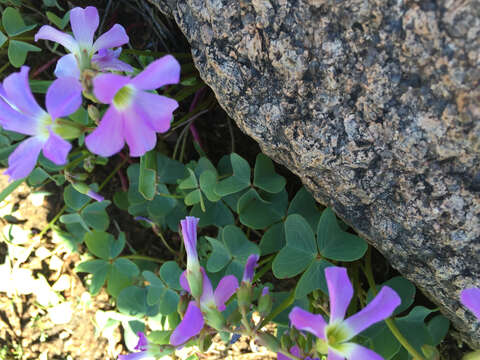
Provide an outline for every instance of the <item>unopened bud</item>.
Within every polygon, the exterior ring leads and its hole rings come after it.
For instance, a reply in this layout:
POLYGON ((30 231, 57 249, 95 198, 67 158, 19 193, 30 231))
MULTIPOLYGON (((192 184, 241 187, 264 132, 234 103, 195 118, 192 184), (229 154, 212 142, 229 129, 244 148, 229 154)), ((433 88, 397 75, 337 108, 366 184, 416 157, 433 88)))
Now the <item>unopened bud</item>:
POLYGON ((276 338, 270 334, 261 332, 257 334, 257 339, 262 345, 266 347, 273 352, 278 352, 279 349, 280 351, 280 345, 276 338))
POLYGON ((54 123, 53 127, 53 131, 64 139, 69 140, 79 138, 82 133, 82 131, 79 125, 71 121, 63 119, 59 119, 54 123))
POLYGON ((270 296, 268 287, 264 287, 262 290, 262 293, 258 301, 258 312, 259 310, 261 316, 265 316, 270 313, 270 312, 272 308, 272 301, 271 296, 270 296))
POLYGON ((198 339, 198 346, 201 353, 203 353, 207 352, 212 343, 212 335, 207 335, 203 336, 201 335, 198 339))
POLYGON ((72 186, 79 192, 83 194, 88 196, 93 199, 100 202, 104 200, 104 197, 90 189, 90 187, 86 184, 82 182, 72 182, 72 186))
POLYGON ((242 308, 248 309, 251 303, 251 287, 246 284, 242 282, 241 286, 240 287, 237 291, 237 296, 238 306, 242 308))
POLYGON ((216 309, 210 308, 212 309, 208 309, 204 315, 205 320, 207 324, 218 331, 224 330, 223 329, 225 325, 225 319, 221 312, 216 309))
POLYGON ((177 311, 182 319, 187 309, 189 302, 187 298, 187 297, 182 295, 177 306, 177 311))
POLYGON ((100 119, 100 113, 97 107, 91 104, 87 106, 87 111, 90 118, 92 120, 97 124, 99 123, 100 119))

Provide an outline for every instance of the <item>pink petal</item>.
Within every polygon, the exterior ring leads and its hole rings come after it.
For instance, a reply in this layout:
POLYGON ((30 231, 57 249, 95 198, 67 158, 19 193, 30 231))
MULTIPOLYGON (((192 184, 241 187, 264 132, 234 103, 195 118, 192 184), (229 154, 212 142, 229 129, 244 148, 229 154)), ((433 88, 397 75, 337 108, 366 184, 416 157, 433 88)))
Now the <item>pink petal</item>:
POLYGON ((330 360, 345 360, 345 356, 343 356, 338 353, 331 348, 330 347, 328 351, 328 355, 327 359, 330 360))
POLYGON ((98 37, 94 44, 93 43, 93 48, 94 52, 103 49, 108 49, 121 46, 129 42, 129 38, 125 31, 124 27, 116 23, 110 30, 98 37))
POLYGON ((133 72, 133 67, 126 63, 118 59, 122 49, 120 48, 115 50, 109 49, 100 49, 97 53, 93 55, 92 59, 92 63, 98 70, 103 71, 114 71, 133 72))
POLYGON ((142 113, 152 128, 157 132, 163 133, 169 130, 171 121, 173 117, 173 111, 179 107, 178 102, 170 98, 150 93, 143 91, 139 91, 136 96, 134 105, 137 112, 142 113))
POLYGON ((31 91, 28 79, 29 67, 25 66, 22 66, 20 72, 13 73, 5 78, 3 84, 5 92, 10 103, 14 105, 19 110, 26 115, 30 117, 38 117, 45 113, 43 109, 37 103, 31 91))
MULTIPOLYGON (((367 348, 362 346, 355 343, 345 343, 341 345, 342 349, 345 349, 344 356, 349 360, 365 359, 372 360, 383 360, 383 357, 379 355, 375 352, 367 348)), ((343 360, 343 357, 338 358, 343 360)), ((328 359, 330 360, 330 354, 328 359)))
POLYGON ((109 104, 112 102, 115 95, 121 88, 130 82, 130 78, 123 76, 115 74, 102 74, 94 78, 93 83, 93 91, 96 98, 101 102, 109 104))
POLYGON ((89 6, 84 9, 79 7, 73 8, 70 12, 70 21, 73 33, 75 38, 80 46, 87 49, 90 53, 90 48, 92 47, 94 34, 98 27, 99 23, 99 18, 98 11, 95 7, 89 6))
POLYGON ((7 103, 0 98, 0 125, 6 130, 13 131, 24 134, 29 135, 34 135, 37 133, 37 129, 38 125, 36 120, 19 112, 13 108, 7 103))
POLYGON ((142 117, 136 112, 134 107, 130 107, 124 110, 124 137, 129 147, 130 157, 136 157, 141 156, 155 147, 157 139, 156 133, 142 117))
POLYGON ((80 72, 77 60, 73 54, 69 54, 62 57, 58 60, 55 68, 54 73, 57 78, 64 77, 73 77, 80 80, 80 72))
POLYGON ((66 49, 70 52, 75 54, 79 52, 78 42, 70 35, 60 31, 48 25, 43 25, 35 35, 35 41, 38 41, 40 39, 49 40, 60 44, 66 49))
POLYGON ((168 84, 177 84, 180 79, 180 65, 174 57, 170 55, 166 55, 150 64, 139 74, 132 80, 132 83, 136 88, 144 90, 153 90, 168 84))
POLYGON ((63 139, 52 131, 50 129, 50 136, 46 142, 43 146, 43 153, 46 158, 50 160, 57 165, 63 165, 67 163, 67 158, 68 154, 72 147, 72 145, 67 141, 63 139))
POLYGON ((233 275, 227 275, 221 279, 216 289, 214 294, 215 302, 219 311, 224 311, 226 307, 225 304, 230 298, 237 290, 239 286, 237 278, 233 275))
POLYGON ((245 267, 242 280, 244 282, 250 283, 253 281, 254 273, 257 263, 259 259, 259 255, 257 254, 253 254, 248 257, 245 267))
POLYGON ((325 336, 324 331, 327 324, 323 318, 320 314, 313 314, 298 307, 294 307, 290 313, 289 318, 293 326, 299 330, 305 330, 311 333, 320 338, 325 340, 325 336))
POLYGON ((29 175, 34 168, 41 150, 44 142, 37 137, 31 137, 21 142, 17 148, 10 155, 8 159, 9 166, 7 170, 4 174, 9 176, 11 181, 21 179, 29 175))
POLYGON ((47 90, 46 99, 46 109, 54 121, 56 118, 67 116, 73 113, 81 106, 82 100, 82 86, 79 81, 79 80, 73 77, 61 77, 54 81, 47 90))
POLYGON ((349 338, 344 340, 348 340, 372 325, 389 317, 400 304, 401 300, 397 293, 388 286, 384 286, 373 300, 363 309, 361 311, 345 320, 344 324, 351 332, 349 338))
POLYGON ((204 326, 204 321, 203 316, 200 310, 197 306, 193 300, 189 304, 186 312, 183 319, 171 335, 170 340, 170 344, 174 346, 178 346, 184 344, 191 338, 195 336, 200 333, 204 326))
POLYGON ((135 346, 135 350, 147 350, 148 342, 148 341, 144 333, 140 331, 138 332, 137 333, 138 338, 139 337, 137 345, 135 346))
POLYGON ((346 268, 338 267, 329 267, 325 269, 325 275, 329 292, 330 306, 330 324, 338 320, 343 320, 350 302, 353 296, 353 288, 349 279, 346 268))
POLYGON ((480 320, 480 288, 470 288, 462 291, 460 297, 462 304, 466 306, 469 310, 473 312, 476 317, 480 320))
POLYGON ((200 298, 200 305, 203 306, 211 304, 211 303, 216 304, 213 289, 211 282, 206 273, 203 267, 201 267, 201 271, 203 276, 203 284, 202 294, 200 298))
POLYGON ((98 127, 84 139, 87 147, 92 153, 107 157, 108 157, 118 152, 123 148, 124 144, 123 119, 121 114, 112 106, 110 106, 104 115, 98 127))
POLYGON ((118 355, 118 360, 153 360, 157 359, 153 355, 146 351, 139 351, 141 352, 128 353, 130 354, 122 355, 118 355))
POLYGON ((182 288, 189 293, 191 293, 190 287, 189 286, 188 281, 186 277, 186 271, 187 270, 183 271, 180 277, 179 281, 182 288))

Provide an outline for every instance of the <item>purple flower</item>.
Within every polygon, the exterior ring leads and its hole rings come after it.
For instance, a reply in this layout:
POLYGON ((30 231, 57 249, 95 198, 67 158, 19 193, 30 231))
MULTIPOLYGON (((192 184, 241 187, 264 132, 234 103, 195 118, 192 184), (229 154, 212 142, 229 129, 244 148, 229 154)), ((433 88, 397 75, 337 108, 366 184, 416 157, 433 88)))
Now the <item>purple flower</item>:
POLYGON ((120 151, 126 141, 129 146, 131 156, 141 156, 155 147, 156 141, 156 132, 165 132, 169 129, 174 110, 178 107, 178 101, 146 91, 156 89, 165 85, 178 83, 180 75, 180 66, 173 56, 168 55, 151 63, 144 70, 134 78, 127 77, 115 74, 101 74, 93 80, 94 94, 100 102, 110 104, 99 125, 85 140, 88 149, 94 153, 106 157, 110 156, 120 151))
POLYGON ((197 251, 196 247, 197 243, 197 227, 199 220, 199 218, 188 216, 180 222, 181 226, 182 235, 184 243, 187 256, 187 270, 195 271, 199 271, 199 264, 197 251))
MULTIPOLYGON (((203 276, 203 288, 202 295, 198 304, 194 302, 190 302, 186 313, 184 317, 172 334, 170 339, 170 343, 175 346, 183 344, 191 338, 199 334, 205 322, 203 313, 207 314, 213 314, 217 311, 224 311, 226 308, 225 302, 235 293, 238 288, 238 281, 234 275, 227 275, 221 279, 217 287, 214 292, 212 285, 203 268, 200 268, 203 276)), ((191 293, 189 285, 186 276, 185 270, 180 277, 180 284, 187 292, 191 293)))
POLYGON ((76 111, 81 104, 81 86, 77 79, 66 77, 55 80, 49 88, 46 95, 46 112, 41 108, 36 101, 30 89, 28 79, 29 68, 24 65, 18 73, 14 73, 5 78, 3 82, 3 89, 0 93, 0 124, 4 129, 31 136, 21 142, 8 159, 9 167, 5 174, 9 175, 11 180, 21 179, 27 176, 34 168, 41 150, 44 156, 57 165, 64 165, 67 161, 67 156, 71 148, 70 143, 63 139, 58 132, 62 130, 56 119, 69 115, 76 111))
POLYGON ((245 267, 243 275, 242 282, 248 283, 252 283, 254 275, 254 271, 257 265, 257 261, 259 260, 259 255, 257 254, 253 254, 248 257, 245 267))
POLYGON ((141 350, 138 352, 132 353, 125 355, 120 355, 118 356, 118 360, 139 360, 156 359, 156 356, 149 351, 149 346, 148 341, 146 337, 143 332, 139 332, 136 334, 140 337, 139 338, 138 342, 135 348, 135 350, 141 350))
POLYGON ((116 23, 110 30, 103 34, 94 42, 93 38, 99 24, 99 18, 98 11, 95 7, 89 6, 84 9, 79 7, 74 8, 70 12, 70 22, 74 36, 62 32, 48 25, 42 26, 35 36, 35 41, 42 39, 49 40, 60 44, 72 54, 66 55, 59 60, 55 73, 58 76, 63 73, 80 72, 92 65, 96 68, 101 71, 111 70, 132 71, 131 66, 122 62, 118 58, 120 52, 106 51, 108 49, 121 46, 129 41, 129 39, 123 27, 116 23))
POLYGON ((480 288, 468 288, 470 289, 465 289, 461 292, 460 299, 461 303, 469 309, 477 318, 480 322, 480 288))
POLYGON ((330 320, 328 325, 320 314, 312 314, 298 307, 293 308, 289 316, 290 320, 293 326, 300 330, 306 330, 319 338, 320 344, 328 354, 328 360, 361 359, 381 360, 383 358, 371 350, 349 341, 355 336, 373 324, 388 318, 402 301, 395 291, 385 285, 375 298, 363 310, 345 320, 346 311, 353 295, 353 288, 345 268, 337 267, 328 267, 325 271, 330 300, 330 320))

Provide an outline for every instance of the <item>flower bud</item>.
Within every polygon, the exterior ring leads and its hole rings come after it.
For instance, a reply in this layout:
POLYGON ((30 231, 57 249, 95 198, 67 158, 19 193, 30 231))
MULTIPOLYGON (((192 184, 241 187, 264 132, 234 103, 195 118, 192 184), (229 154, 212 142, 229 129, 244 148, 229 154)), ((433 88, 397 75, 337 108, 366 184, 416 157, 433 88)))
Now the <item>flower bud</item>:
POLYGON ((237 291, 237 296, 238 306, 247 310, 251 303, 251 287, 242 282, 241 286, 240 287, 237 291))
POLYGON ((280 351, 280 345, 276 338, 270 334, 261 332, 257 334, 257 339, 261 344, 269 349, 273 352, 278 352, 279 349, 280 351))
POLYGON ((262 290, 262 293, 258 301, 258 310, 261 316, 265 316, 270 313, 270 312, 272 308, 272 301, 271 297, 269 293, 269 288, 265 286, 262 290))
POLYGON ((200 335, 200 336, 198 339, 198 346, 201 353, 203 353, 207 352, 212 343, 212 340, 213 336, 211 335, 203 335, 205 336, 200 335))
POLYGON ((91 119, 97 124, 99 123, 100 119, 100 113, 97 107, 91 104, 87 106, 87 111, 90 118, 91 119))
POLYGON ((189 302, 187 298, 187 297, 182 295, 180 298, 180 299, 177 306, 177 311, 182 319, 187 309, 189 302))
POLYGON ((204 313, 204 317, 207 324, 218 331, 224 330, 223 329, 225 325, 225 320, 221 312, 216 309, 210 308, 204 313))
POLYGON ((79 192, 83 194, 88 196, 93 199, 100 202, 104 200, 104 197, 90 189, 88 185, 82 182, 72 182, 72 186, 79 192))
POLYGON ((199 268, 199 271, 193 271, 187 270, 187 279, 191 292, 192 296, 196 299, 200 299, 202 295, 203 291, 203 275, 199 268))
POLYGON ((53 127, 53 131, 64 139, 69 140, 75 139, 80 137, 82 133, 82 131, 79 125, 71 121, 63 119, 59 119, 54 123, 53 127))

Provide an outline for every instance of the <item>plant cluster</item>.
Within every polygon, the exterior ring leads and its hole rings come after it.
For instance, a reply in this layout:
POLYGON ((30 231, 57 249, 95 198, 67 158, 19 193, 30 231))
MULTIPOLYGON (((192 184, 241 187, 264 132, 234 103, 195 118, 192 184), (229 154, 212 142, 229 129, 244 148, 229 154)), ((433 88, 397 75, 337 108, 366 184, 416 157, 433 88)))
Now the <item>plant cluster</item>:
MULTIPOLYGON (((122 323, 127 347, 141 351, 118 357, 129 360, 150 357, 160 358, 186 346, 198 346, 200 352, 207 350, 215 333, 230 345, 243 334, 252 337, 278 354, 278 359, 425 359, 439 359, 438 346, 448 331, 449 321, 435 309, 413 306, 416 290, 413 284, 398 275, 378 285, 374 279, 371 251, 365 241, 357 235, 328 208, 321 208, 303 187, 294 194, 287 193, 285 178, 276 172, 273 161, 259 153, 252 169, 249 162, 236 153, 227 154, 214 165, 197 141, 198 159, 182 163, 188 128, 196 136, 193 120, 210 105, 197 100, 202 83, 197 77, 179 77, 183 66, 170 54, 155 60, 150 54, 135 57, 123 56, 121 47, 130 41, 124 27, 117 24, 95 39, 100 15, 95 7, 73 8, 62 18, 51 13, 47 16, 56 27, 45 25, 35 32, 34 41, 45 40, 50 48, 60 45, 68 52, 56 61, 54 81, 31 82, 25 61, 27 52, 42 50, 19 36, 34 30, 35 26, 26 24, 17 8, 7 6, 2 13, 3 29, 7 35, 0 33, 0 45, 8 44, 8 55, 11 65, 22 68, 4 79, 0 87, 0 161, 8 162, 7 174, 13 182, 0 195, 2 200, 23 181, 36 188, 50 181, 62 187, 65 205, 49 226, 76 251, 82 243, 88 250, 87 258, 76 267, 76 272, 90 274, 85 278, 93 296, 104 287, 118 310, 102 314, 101 329, 122 323), (167 261, 140 254, 117 222, 111 222, 107 208, 114 206, 152 231, 174 260, 167 261), (172 157, 157 144, 157 134, 171 132, 184 125, 172 157), (196 104, 180 119, 172 122, 174 112, 182 100, 194 94, 196 104), (106 201, 104 188, 116 173, 123 179, 123 187, 106 201), (101 184, 89 183, 95 167, 114 168, 101 184), (38 103, 31 91, 45 95, 45 110, 38 103), (276 323, 276 334, 265 331, 265 324, 276 323), (121 162, 112 167, 110 158, 117 153, 121 162), (180 223, 183 242, 175 241, 180 223), (73 35, 63 30, 69 22, 73 35), (129 156, 122 151, 127 143, 129 156), (125 178, 122 169, 128 165, 125 178)), ((462 303, 480 317, 480 289, 473 288, 462 291, 462 303)), ((59 6, 55 1, 47 1, 52 6, 59 6)))

